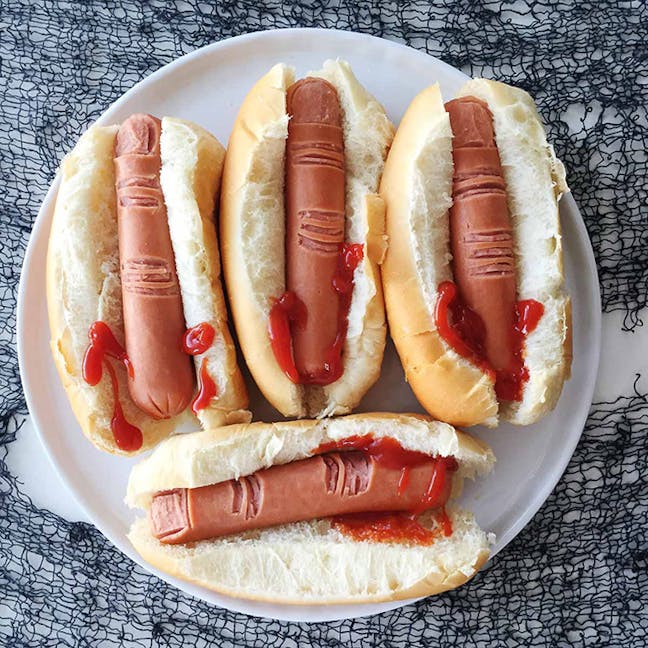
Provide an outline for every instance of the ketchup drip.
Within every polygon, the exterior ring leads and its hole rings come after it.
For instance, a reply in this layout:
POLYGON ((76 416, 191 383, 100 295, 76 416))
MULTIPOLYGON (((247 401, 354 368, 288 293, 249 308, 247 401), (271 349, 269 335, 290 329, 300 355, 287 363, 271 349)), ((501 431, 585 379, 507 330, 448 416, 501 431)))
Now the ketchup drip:
POLYGON ((292 382, 296 384, 300 384, 300 377, 295 365, 292 349, 292 342, 290 328, 291 321, 299 326, 305 323, 307 315, 305 306, 293 292, 288 291, 275 301, 270 310, 268 331, 272 349, 276 360, 280 367, 292 382))
POLYGON ((481 317, 460 300, 457 287, 453 282, 445 281, 438 286, 438 297, 435 309, 435 324, 442 338, 460 355, 470 361, 488 374, 491 379, 495 380, 495 374, 485 358, 483 342, 485 335, 485 329, 481 317))
POLYGON ((352 297, 354 272, 364 257, 363 244, 350 244, 344 243, 341 248, 338 258, 338 270, 332 281, 339 300, 339 309, 338 328, 335 340, 326 353, 325 369, 322 373, 307 376, 298 374, 293 357, 291 327, 303 326, 308 316, 305 306, 294 293, 287 291, 273 303, 270 312, 268 329, 272 350, 279 366, 293 383, 300 384, 329 385, 339 379, 343 372, 342 352, 348 329, 348 316, 352 297))
POLYGON ((207 358, 203 358, 198 378, 198 392, 191 405, 193 413, 196 414, 201 410, 207 407, 212 398, 216 396, 218 392, 216 384, 208 372, 207 367, 207 358))
POLYGON ((133 367, 128 358, 125 350, 116 339, 107 324, 101 321, 96 321, 91 326, 89 330, 90 343, 85 353, 82 368, 82 374, 85 381, 92 386, 96 386, 102 378, 104 365, 109 373, 113 392, 114 402, 113 416, 111 420, 111 429, 117 446, 122 450, 129 452, 136 451, 142 446, 143 438, 141 430, 127 421, 124 415, 119 398, 119 387, 116 372, 106 357, 111 357, 123 363, 130 378, 134 376, 133 367))
POLYGON ((424 527, 410 514, 399 512, 368 512, 364 513, 343 515, 332 517, 332 525, 342 533, 358 541, 405 542, 422 545, 432 545, 438 536, 437 530, 431 530, 424 527))
POLYGON ((424 453, 405 449, 394 438, 380 437, 375 439, 371 434, 361 436, 357 435, 322 444, 315 449, 313 453, 318 454, 338 450, 359 450, 365 452, 376 462, 390 468, 401 469, 401 475, 398 486, 397 495, 404 494, 409 482, 409 471, 411 467, 432 462, 433 466, 428 487, 419 505, 412 512, 373 512, 335 516, 331 522, 339 531, 358 540, 374 540, 386 542, 408 541, 417 544, 430 544, 441 534, 448 536, 452 534, 452 524, 445 511, 443 497, 447 479, 459 468, 456 460, 451 457, 439 457, 433 458, 424 453), (437 507, 434 514, 438 525, 438 529, 430 530, 422 526, 417 519, 422 512, 437 507))
POLYGON ((421 545, 431 545, 441 536, 448 537, 452 535, 452 523, 443 506, 433 513, 438 526, 434 529, 429 529, 421 525, 413 514, 402 512, 372 512, 335 516, 332 520, 332 525, 345 535, 352 537, 355 541, 406 542, 421 545))
POLYGON ((460 298, 456 285, 452 281, 441 282, 438 288, 439 295, 435 309, 435 322, 440 335, 457 353, 477 366, 495 381, 495 389, 498 399, 504 401, 521 401, 524 386, 530 377, 523 358, 525 339, 537 326, 544 312, 544 306, 535 300, 526 300, 518 301, 515 308, 515 323, 509 339, 514 355, 514 360, 506 370, 495 372, 486 358, 483 344, 485 327, 479 315, 470 309, 460 298))
POLYGON ((126 420, 119 398, 118 383, 115 370, 109 362, 105 363, 111 380, 115 403, 114 407, 113 416, 111 420, 111 428, 117 446, 124 451, 131 452, 139 450, 143 442, 143 436, 140 429, 126 420))
POLYGON ((195 356, 206 352, 211 346, 215 338, 215 330, 208 322, 202 322, 193 327, 189 328, 185 333, 182 340, 182 344, 184 352, 190 355, 195 356))

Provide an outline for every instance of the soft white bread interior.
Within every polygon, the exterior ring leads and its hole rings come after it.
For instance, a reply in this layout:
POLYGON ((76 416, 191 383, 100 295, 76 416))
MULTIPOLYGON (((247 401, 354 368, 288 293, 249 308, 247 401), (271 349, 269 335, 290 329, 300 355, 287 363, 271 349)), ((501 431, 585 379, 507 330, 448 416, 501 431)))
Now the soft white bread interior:
POLYGON ((499 82, 482 79, 475 79, 465 83, 458 96, 474 96, 486 102, 492 112, 497 144, 507 188, 508 203, 513 229, 519 300, 533 299, 543 304, 544 313, 536 329, 527 336, 524 353, 525 363, 529 371, 529 379, 524 388, 522 402, 503 403, 500 414, 503 419, 522 425, 533 423, 554 408, 560 395, 564 381, 570 374, 572 354, 571 347, 571 302, 564 290, 562 246, 558 201, 568 189, 563 166, 549 143, 534 101, 526 91, 499 82))
MULTIPOLYGON (((143 558, 162 571, 232 596, 289 603, 314 604, 380 601, 428 595, 456 587, 472 577, 488 557, 492 537, 480 530, 471 514, 455 509, 449 510, 454 531, 450 538, 441 537, 430 546, 405 543, 357 542, 342 534, 325 520, 298 523, 183 545, 164 545, 151 536, 145 517, 132 525, 128 538, 143 558)), ((448 425, 419 416, 404 414, 368 414, 329 419, 241 425, 172 437, 161 444, 152 455, 134 467, 129 480, 126 503, 147 509, 155 492, 174 488, 202 486, 246 475, 263 468, 309 457, 320 444, 356 435, 392 436, 405 448, 435 455, 454 456, 459 464, 453 495, 459 492, 463 478, 487 474, 495 460, 488 446, 448 425)), ((428 528, 436 524, 430 515, 421 520, 428 528)))
POLYGON ((523 425, 533 423, 555 406, 571 364, 570 302, 564 291, 558 199, 567 188, 563 168, 550 147, 533 101, 527 93, 498 82, 472 80, 462 87, 459 96, 473 95, 487 102, 493 115, 496 138, 503 169, 513 229, 519 300, 534 299, 542 303, 545 310, 536 330, 527 336, 524 355, 530 377, 524 388, 522 402, 497 404, 492 382, 485 373, 453 351, 437 332, 434 317, 439 282, 452 279, 449 239, 449 209, 452 204, 452 132, 438 84, 426 89, 414 99, 401 123, 385 167, 380 190, 387 206, 387 232, 391 243, 382 269, 387 311, 391 331, 408 380, 422 405, 434 416, 458 425, 497 424, 499 418, 523 425))
POLYGON ((227 324, 227 313, 220 276, 220 260, 215 223, 215 209, 219 194, 225 150, 214 136, 202 128, 188 121, 164 116, 160 143, 162 162, 160 178, 166 205, 169 226, 182 298, 186 327, 190 328, 202 323, 211 324, 216 334, 213 344, 203 353, 194 357, 197 376, 205 359, 208 373, 216 383, 217 394, 207 407, 198 411, 198 418, 204 428, 217 427, 225 424, 250 421, 252 415, 246 409, 248 402, 247 391, 237 363, 236 352, 227 324))
POLYGON ((385 252, 384 209, 382 201, 376 193, 385 158, 394 131, 382 107, 359 83, 345 61, 327 61, 321 71, 309 75, 323 77, 336 87, 344 115, 343 123, 346 167, 346 241, 365 244, 365 256, 355 273, 347 337, 343 353, 345 372, 339 380, 325 388, 294 385, 280 369, 274 357, 268 336, 268 317, 273 301, 285 292, 285 262, 284 161, 288 124, 286 109, 286 90, 295 80, 293 69, 281 64, 274 66, 252 89, 242 104, 230 138, 225 165, 221 203, 221 238, 224 271, 236 329, 249 369, 266 398, 285 416, 322 416, 346 413, 352 409, 379 375, 386 335, 383 300, 378 268, 385 252))
MULTIPOLYGON (((113 453, 122 453, 115 443, 110 424, 113 415, 114 401, 110 378, 105 370, 100 383, 91 388, 82 377, 82 362, 89 343, 88 333, 91 326, 97 320, 105 321, 119 341, 124 341, 117 233, 115 183, 113 156, 117 126, 95 127, 90 128, 80 139, 73 151, 66 156, 60 167, 60 182, 49 240, 46 280, 52 354, 58 371, 76 417, 85 436, 100 449, 113 453)), ((120 399, 126 419, 141 429, 143 436, 142 451, 151 447, 173 430, 177 420, 155 421, 137 407, 128 394, 126 371, 121 363, 113 362, 118 382, 120 399)))
MULTIPOLYGON (((112 453, 126 454, 116 446, 111 429, 114 401, 110 377, 106 370, 98 386, 89 386, 82 377, 82 363, 89 341, 88 335, 91 325, 98 320, 105 322, 120 343, 124 342, 118 242, 114 163, 114 146, 119 126, 91 127, 61 164, 59 188, 49 242, 47 266, 47 297, 53 358, 83 433, 99 448, 112 453)), ((223 149, 214 138, 190 123, 164 118, 161 139, 163 162, 161 180, 167 204, 186 315, 195 324, 198 320, 211 322, 217 332, 214 348, 208 352, 209 372, 218 382, 220 396, 203 418, 204 425, 233 420, 250 420, 245 409, 247 397, 227 327, 225 306, 219 280, 219 260, 212 211, 217 197, 223 160, 223 149)), ((185 421, 193 419, 190 409, 174 419, 155 421, 134 405, 129 394, 125 369, 121 363, 110 360, 116 374, 120 400, 126 420, 141 429, 143 436, 141 452, 155 445, 185 421)))
POLYGON ((437 301, 437 287, 442 281, 451 280, 448 211, 452 203, 452 134, 449 117, 444 107, 439 86, 435 84, 415 97, 404 116, 396 133, 385 167, 380 188, 387 210, 386 229, 390 244, 381 270, 390 331, 403 366, 406 378, 423 407, 433 416, 456 425, 493 424, 497 421, 497 403, 493 383, 484 372, 455 352, 441 337, 436 327, 434 313, 437 301))

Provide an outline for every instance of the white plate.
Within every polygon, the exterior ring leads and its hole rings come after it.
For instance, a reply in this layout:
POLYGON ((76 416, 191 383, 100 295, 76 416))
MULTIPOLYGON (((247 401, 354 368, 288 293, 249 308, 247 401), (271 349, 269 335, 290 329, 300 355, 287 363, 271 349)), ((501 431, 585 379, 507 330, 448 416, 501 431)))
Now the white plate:
MULTIPOLYGON (((102 124, 119 122, 137 110, 196 120, 226 143, 238 107, 254 82, 279 60, 296 66, 299 74, 318 68, 325 59, 338 57, 348 60, 362 83, 384 104, 392 120, 397 124, 412 97, 425 86, 439 80, 445 98, 450 100, 466 78, 464 74, 438 60, 410 48, 373 37, 346 32, 297 29, 255 33, 217 43, 180 58, 139 83, 116 102, 97 121, 102 124)), ((30 411, 44 447, 62 480, 99 530, 124 553, 149 570, 188 593, 231 610, 284 620, 323 621, 373 614, 405 605, 406 601, 350 606, 290 606, 251 602, 222 596, 164 575, 144 564, 127 541, 126 532, 135 514, 122 503, 130 467, 136 460, 117 458, 98 451, 82 436, 59 380, 49 351, 45 291, 46 248, 58 182, 53 182, 36 219, 23 266, 18 301, 18 350, 24 390, 30 411)), ((561 202, 567 282, 573 301, 574 343, 573 373, 554 412, 539 423, 526 429, 503 426, 496 430, 474 429, 476 434, 490 443, 499 459, 491 476, 468 486, 462 502, 475 512, 481 527, 498 535, 493 554, 501 550, 525 525, 549 495, 564 470, 580 436, 590 405, 598 367, 601 317, 597 273, 590 244, 582 219, 570 195, 561 202)), ((404 378, 392 346, 386 356, 380 381, 362 402, 362 410, 421 411, 404 378)), ((253 391, 254 418, 269 420, 273 410, 253 391)))

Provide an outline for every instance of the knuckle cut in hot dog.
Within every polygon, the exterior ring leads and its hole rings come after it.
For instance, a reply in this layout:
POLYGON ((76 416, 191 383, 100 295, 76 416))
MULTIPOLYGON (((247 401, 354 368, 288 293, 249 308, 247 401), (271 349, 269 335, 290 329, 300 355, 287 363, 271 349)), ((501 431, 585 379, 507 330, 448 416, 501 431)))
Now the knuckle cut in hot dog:
POLYGON ((461 489, 463 478, 488 473, 495 459, 487 446, 445 424, 414 415, 368 414, 316 421, 240 425, 171 438, 131 471, 126 502, 131 506, 145 509, 148 516, 135 521, 128 536, 138 552, 159 569, 233 596, 296 603, 364 602, 430 595, 462 584, 476 572, 488 556, 489 539, 469 513, 456 508, 451 500, 461 489))
POLYGON ((384 307, 378 268, 385 251, 383 204, 376 191, 393 131, 382 107, 362 88, 345 62, 327 61, 322 70, 295 81, 293 69, 278 64, 254 86, 241 107, 228 146, 221 202, 221 232, 224 271, 238 335, 249 369, 267 399, 285 416, 327 415, 349 412, 379 375, 385 341, 384 307))
POLYGON ((390 329, 408 380, 421 404, 430 414, 456 425, 495 424, 500 419, 523 425, 532 423, 555 407, 571 365, 570 300, 564 290, 558 199, 567 189, 563 167, 549 146, 533 100, 525 91, 497 82, 476 79, 464 84, 457 98, 444 104, 437 84, 421 92, 410 105, 396 134, 381 183, 390 246, 383 265, 383 283, 390 329))
POLYGON ((213 215, 225 152, 216 139, 197 125, 171 118, 158 119, 148 114, 135 114, 125 120, 121 126, 91 127, 63 162, 48 255, 48 305, 54 360, 83 431, 95 445, 110 452, 130 453, 149 448, 179 425, 178 415, 193 410, 204 426, 248 420, 247 396, 227 325, 213 215))

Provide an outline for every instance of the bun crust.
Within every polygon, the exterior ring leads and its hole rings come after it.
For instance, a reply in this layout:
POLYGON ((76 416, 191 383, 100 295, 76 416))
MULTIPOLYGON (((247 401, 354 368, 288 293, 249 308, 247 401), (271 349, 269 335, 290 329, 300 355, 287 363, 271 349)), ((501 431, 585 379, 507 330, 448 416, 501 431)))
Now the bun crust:
POLYGON ((459 96, 474 95, 487 102, 494 118, 495 133, 502 162, 514 234, 519 299, 535 299, 544 304, 545 312, 537 329, 526 338, 525 359, 530 375, 521 403, 505 403, 500 409, 491 380, 479 368, 457 354, 440 336, 434 320, 438 284, 452 278, 449 238, 449 210, 452 204, 452 132, 438 84, 427 88, 412 101, 397 131, 382 179, 381 192, 387 208, 387 232, 390 244, 382 269, 386 306, 391 332, 408 380, 419 401, 430 414, 456 425, 497 425, 499 418, 527 426, 555 407, 571 362, 569 299, 564 293, 558 200, 567 189, 563 169, 548 143, 532 99, 525 92, 496 82, 472 80, 461 89, 459 96))
POLYGON ((287 88, 294 82, 294 70, 282 64, 274 66, 252 89, 243 102, 231 134, 225 165, 221 203, 221 236, 224 272, 238 337, 250 371, 266 398, 285 416, 325 416, 349 412, 379 376, 386 336, 383 298, 378 266, 382 262, 385 246, 383 202, 377 194, 378 182, 394 131, 382 108, 357 81, 346 62, 328 60, 321 71, 308 74, 326 79, 336 87, 344 115, 343 126, 345 145, 347 219, 345 241, 365 244, 365 256, 355 273, 348 332, 344 348, 344 374, 337 382, 324 387, 294 385, 276 363, 268 336, 268 319, 273 300, 285 292, 284 156, 288 127, 285 100, 287 88))
MULTIPOLYGON (((120 343, 124 343, 113 156, 118 126, 100 127, 92 126, 61 163, 61 178, 49 241, 46 278, 48 311, 53 358, 76 417, 85 436, 99 449, 116 454, 127 454, 116 445, 110 425, 115 404, 109 376, 106 371, 98 385, 90 387, 82 377, 82 363, 89 342, 88 333, 93 321, 104 320, 120 343)), ((223 149, 211 135, 190 123, 164 118, 161 143, 163 158, 161 181, 169 208, 170 228, 192 233, 175 251, 181 267, 178 272, 187 315, 197 313, 195 303, 200 302, 205 310, 205 319, 212 322, 219 333, 210 362, 223 362, 222 369, 212 374, 223 387, 220 398, 205 415, 207 420, 227 421, 229 415, 221 414, 222 408, 232 408, 235 420, 249 420, 249 414, 239 411, 246 406, 247 396, 233 354, 219 281, 219 270, 215 231, 209 235, 210 211, 217 195, 222 165, 223 149), (192 258, 187 251, 179 252, 183 245, 196 251, 192 258), (231 384, 224 385, 227 373, 233 378, 231 384)), ((190 409, 169 420, 153 420, 133 403, 128 392, 126 372, 121 363, 113 362, 125 419, 142 430, 143 445, 136 453, 150 449, 184 422, 193 419, 190 409)))
MULTIPOLYGON (((451 510, 454 532, 450 538, 441 538, 431 546, 410 545, 401 543, 357 542, 340 533, 325 520, 297 523, 185 545, 164 545, 150 535, 146 518, 138 519, 131 528, 128 538, 143 558, 165 572, 232 596, 289 603, 319 604, 379 601, 425 596, 458 586, 469 579, 487 559, 491 538, 479 529, 471 515, 459 510, 451 510)), ((354 435, 391 436, 408 449, 456 458, 459 463, 453 496, 459 493, 464 478, 485 474, 493 467, 494 457, 488 446, 450 426, 418 415, 375 413, 349 416, 333 419, 295 421, 280 423, 253 423, 171 437, 158 446, 152 455, 135 466, 131 472, 126 500, 129 506, 147 509, 155 491, 182 487, 197 487, 250 474, 263 468, 308 457, 320 444, 354 435)), ((423 517, 423 524, 434 527, 433 519, 423 517)))

